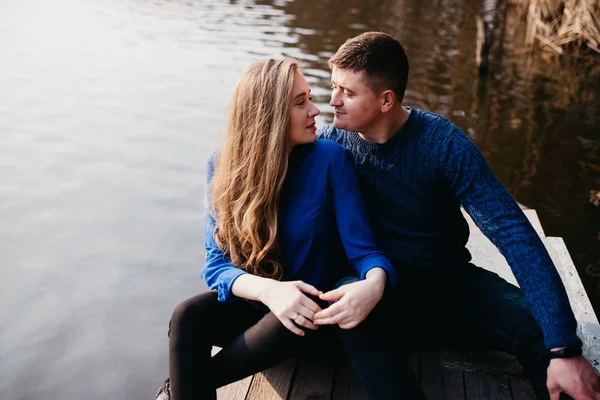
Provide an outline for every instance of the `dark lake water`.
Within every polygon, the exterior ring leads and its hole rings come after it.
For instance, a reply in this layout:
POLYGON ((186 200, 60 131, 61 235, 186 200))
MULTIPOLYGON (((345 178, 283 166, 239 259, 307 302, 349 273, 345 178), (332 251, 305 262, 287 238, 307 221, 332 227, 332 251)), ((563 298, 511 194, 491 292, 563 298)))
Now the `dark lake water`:
POLYGON ((232 88, 242 70, 253 61, 286 55, 299 58, 321 112, 317 124, 330 123, 328 58, 346 38, 367 30, 383 30, 396 36, 405 46, 412 66, 405 104, 447 115, 479 145, 498 177, 519 202, 537 210, 548 236, 563 236, 596 309, 600 309, 600 210, 588 203, 588 190, 600 188, 600 67, 594 62, 529 54, 523 47, 524 28, 514 10, 498 10, 489 76, 478 79, 474 58, 477 14, 484 8, 480 1, 414 0, 193 1, 89 0, 0 0, 0 397, 8 399, 150 399, 167 373, 167 326, 171 310, 181 299, 206 289, 198 274, 203 264, 203 185, 207 155, 218 146, 232 88))

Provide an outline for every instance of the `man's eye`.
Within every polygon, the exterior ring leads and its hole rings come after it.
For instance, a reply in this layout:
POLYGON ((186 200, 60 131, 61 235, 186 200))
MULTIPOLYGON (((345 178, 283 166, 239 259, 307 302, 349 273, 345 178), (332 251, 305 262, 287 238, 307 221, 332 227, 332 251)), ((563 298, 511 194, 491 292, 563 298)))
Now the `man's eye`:
POLYGON ((313 97, 311 95, 308 99, 311 101, 313 101, 313 97))

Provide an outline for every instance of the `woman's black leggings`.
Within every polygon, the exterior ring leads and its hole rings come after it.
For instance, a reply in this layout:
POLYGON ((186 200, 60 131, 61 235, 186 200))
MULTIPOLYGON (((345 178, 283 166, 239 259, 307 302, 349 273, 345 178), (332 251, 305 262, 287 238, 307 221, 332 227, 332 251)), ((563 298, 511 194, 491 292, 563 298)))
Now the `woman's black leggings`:
POLYGON ((242 300, 232 303, 220 303, 214 290, 190 298, 179 304, 174 310, 170 324, 169 335, 169 371, 171 396, 172 400, 197 399, 216 399, 216 389, 270 367, 290 357, 317 349, 323 337, 321 328, 317 331, 307 331, 304 337, 296 335, 283 326, 273 313, 264 314, 252 304, 242 300), (223 348, 212 358, 211 353, 213 344, 223 348))

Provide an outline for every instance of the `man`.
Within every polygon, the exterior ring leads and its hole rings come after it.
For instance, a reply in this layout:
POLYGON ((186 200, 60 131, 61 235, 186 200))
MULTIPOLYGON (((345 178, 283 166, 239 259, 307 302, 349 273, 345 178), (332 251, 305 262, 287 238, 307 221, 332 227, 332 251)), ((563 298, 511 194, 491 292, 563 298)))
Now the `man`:
MULTIPOLYGON (((562 391, 577 399, 600 399, 599 375, 581 354, 582 341, 576 336, 576 322, 561 280, 542 242, 514 200, 493 174, 477 146, 452 123, 440 115, 402 105, 408 77, 408 60, 400 42, 383 32, 367 32, 345 42, 329 60, 332 77, 331 105, 335 111, 334 124, 318 131, 319 137, 337 141, 352 153, 379 244, 391 257, 398 273, 398 284, 385 298, 394 308, 386 309, 387 319, 399 317, 404 331, 412 331, 426 323, 439 337, 462 340, 469 344, 508 352, 517 356, 539 399, 558 399, 562 391), (520 286, 521 290, 488 271, 473 265, 466 245, 469 234, 468 226, 460 211, 461 205, 506 258, 520 286)), ((424 398, 414 378, 382 380, 364 368, 357 375, 365 386, 375 390, 380 398, 424 398)), ((342 314, 334 305, 314 315, 316 324, 338 323, 342 314)), ((321 296, 329 301, 340 297, 348 285, 321 296)), ((411 373, 404 365, 396 374, 411 373)))

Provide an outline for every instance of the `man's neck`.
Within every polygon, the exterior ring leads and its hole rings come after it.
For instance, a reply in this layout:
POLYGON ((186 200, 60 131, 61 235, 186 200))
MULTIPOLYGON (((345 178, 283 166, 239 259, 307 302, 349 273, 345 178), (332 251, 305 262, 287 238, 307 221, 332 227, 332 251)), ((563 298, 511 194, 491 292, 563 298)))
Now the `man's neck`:
POLYGON ((362 132, 358 132, 359 136, 363 139, 367 141, 379 144, 385 143, 392 139, 400 130, 406 122, 407 117, 403 107, 400 105, 400 110, 392 115, 387 120, 382 118, 377 126, 373 126, 373 128, 362 132))

